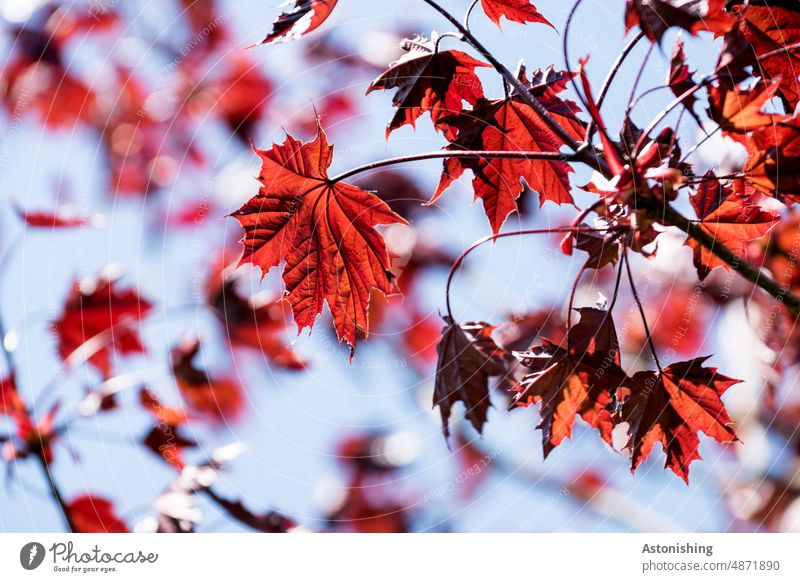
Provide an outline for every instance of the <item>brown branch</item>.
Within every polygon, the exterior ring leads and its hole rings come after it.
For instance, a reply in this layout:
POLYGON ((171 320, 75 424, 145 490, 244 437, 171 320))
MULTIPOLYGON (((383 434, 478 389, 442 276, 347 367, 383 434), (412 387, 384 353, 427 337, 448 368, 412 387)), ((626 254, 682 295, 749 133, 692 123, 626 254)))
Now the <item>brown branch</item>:
POLYGON ((750 282, 763 289, 795 313, 800 314, 800 298, 779 284, 750 263, 737 255, 724 245, 716 241, 714 237, 695 223, 685 217, 668 204, 664 204, 663 217, 667 223, 677 227, 729 265, 733 269, 750 282))
POLYGON ((265 533, 286 533, 291 526, 291 520, 279 513, 272 511, 268 511, 262 514, 256 514, 246 508, 243 503, 239 500, 234 501, 223 497, 210 488, 202 490, 227 516, 257 531, 265 533))
POLYGON ((578 155, 562 152, 525 151, 479 150, 441 150, 437 151, 385 159, 359 166, 329 179, 329 183, 336 183, 358 174, 371 170, 387 166, 432 159, 454 158, 467 159, 515 159, 565 161, 578 161, 578 155))
POLYGON ((68 506, 53 476, 48 463, 41 452, 35 452, 33 455, 38 462, 43 472, 49 488, 51 496, 59 508, 62 517, 65 523, 68 533, 74 533, 78 531, 69 513, 68 506))

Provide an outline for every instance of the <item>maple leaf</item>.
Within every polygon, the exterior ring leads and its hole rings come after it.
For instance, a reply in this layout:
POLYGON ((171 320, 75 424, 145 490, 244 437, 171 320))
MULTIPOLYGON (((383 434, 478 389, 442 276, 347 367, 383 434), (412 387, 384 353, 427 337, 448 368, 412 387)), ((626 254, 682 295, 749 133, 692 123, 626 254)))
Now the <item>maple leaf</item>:
POLYGON ((244 229, 244 253, 238 265, 250 263, 261 267, 262 275, 285 260, 283 277, 286 287, 286 299, 290 302, 298 329, 311 328, 326 301, 332 313, 337 336, 355 349, 357 329, 368 335, 367 310, 372 287, 386 295, 396 292, 385 243, 373 226, 406 222, 377 197, 349 184, 331 181, 326 174, 334 151, 320 127, 314 141, 303 143, 288 135, 285 142, 266 151, 256 150, 263 163, 260 179, 262 186, 258 194, 232 214, 244 229))
POLYGON ((200 341, 195 339, 187 339, 171 350, 171 361, 173 373, 180 391, 191 409, 219 420, 229 420, 239 414, 243 406, 243 398, 241 386, 234 378, 226 377, 212 377, 204 370, 199 369, 194 363, 194 359, 200 351, 200 341))
POLYGON ((441 339, 437 346, 438 358, 434 391, 434 406, 439 406, 445 437, 449 437, 449 419, 453 405, 457 402, 462 401, 466 409, 466 417, 478 432, 482 432, 482 428, 486 421, 490 404, 488 378, 494 376, 503 376, 506 372, 502 350, 491 337, 494 327, 484 322, 455 323, 450 317, 445 316, 441 339))
POLYGON ((562 240, 561 249, 566 255, 571 256, 573 252, 573 247, 586 252, 589 256, 585 264, 585 268, 600 269, 609 264, 617 264, 619 257, 619 234, 611 233, 606 234, 588 231, 569 232, 562 240))
MULTIPOLYGON (((427 204, 435 202, 450 185, 468 169, 472 171, 475 199, 481 199, 493 232, 497 235, 508 215, 517 210, 517 199, 524 190, 521 179, 533 190, 539 194, 540 205, 549 200, 559 204, 571 202, 569 175, 573 170, 565 161, 518 159, 469 159, 447 158, 444 163, 444 169, 437 190, 427 204)), ((446 149, 453 150, 480 150, 557 152, 563 144, 552 132, 534 110, 515 94, 505 99, 495 100, 480 99, 471 111, 447 118, 446 122, 456 130, 458 136, 446 149)), ((576 116, 578 110, 576 104, 561 99, 558 94, 564 90, 571 74, 554 71, 551 67, 544 71, 536 70, 529 82, 524 73, 519 76, 531 93, 546 107, 553 117, 577 139, 582 137, 582 125, 576 116)))
POLYGON ((753 64, 755 70, 760 72, 765 78, 779 80, 779 92, 789 111, 793 111, 800 101, 800 90, 798 80, 800 73, 800 49, 782 51, 780 50, 800 42, 800 8, 774 5, 768 6, 758 6, 751 5, 734 7, 734 11, 741 15, 739 25, 741 33, 755 57, 753 64), (777 54, 764 58, 768 54, 779 50, 777 54))
POLYGON ((297 39, 321 26, 330 15, 339 0, 296 0, 292 9, 282 13, 273 24, 273 29, 261 44, 270 44, 297 39))
POLYGON ((608 408, 627 377, 620 367, 619 345, 612 317, 609 312, 594 308, 582 308, 577 310, 580 314, 580 321, 570 328, 565 341, 567 347, 560 347, 546 339, 526 352, 514 352, 522 365, 534 371, 524 377, 517 388, 516 403, 522 407, 541 402, 540 412, 542 420, 538 428, 542 430, 545 459, 566 437, 570 439, 576 415, 580 415, 585 421, 598 430, 602 438, 610 445, 613 426, 612 416, 608 408))
POLYGON ((215 269, 207 285, 207 302, 220 323, 225 329, 230 344, 234 347, 244 347, 258 350, 268 358, 271 364, 283 369, 302 370, 307 364, 284 342, 283 333, 287 328, 288 304, 282 300, 275 301, 263 295, 244 297, 237 287, 237 276, 228 269, 215 269))
POLYGON ((437 38, 429 39, 419 36, 413 39, 404 39, 402 46, 408 53, 390 65, 388 69, 372 82, 367 91, 398 89, 392 101, 399 109, 387 126, 386 133, 387 139, 393 130, 408 124, 416 128, 416 120, 426 112, 430 113, 433 125, 450 139, 453 135, 452 130, 441 120, 462 110, 464 100, 473 106, 483 95, 482 85, 475 72, 476 68, 490 66, 465 53, 453 50, 436 51, 437 38))
MULTIPOLYGON (((150 311, 152 307, 151 303, 143 298, 133 289, 122 290, 118 289, 116 275, 106 273, 94 278, 74 283, 73 288, 65 303, 61 316, 53 323, 58 337, 58 351, 62 359, 66 359, 89 340, 106 331, 127 321, 133 322, 144 318, 150 311)), ((112 374, 111 351, 119 354, 144 353, 145 349, 135 329, 125 328, 112 334, 111 338, 102 347, 89 357, 88 361, 107 378, 112 374)))
POLYGON ((542 23, 554 28, 552 24, 543 16, 539 13, 536 7, 528 0, 481 0, 481 4, 484 11, 491 21, 501 28, 500 20, 504 17, 511 21, 524 24, 529 22, 542 23))
POLYGON ((112 503, 105 498, 93 495, 82 495, 69 502, 66 507, 70 520, 74 526, 77 533, 128 533, 128 527, 116 514, 112 503))
MULTIPOLYGON (((780 218, 778 214, 763 209, 754 202, 752 197, 734 191, 730 186, 723 185, 716 177, 712 171, 708 171, 691 200, 692 205, 700 221, 699 226, 714 238, 715 242, 731 250, 739 257, 746 257, 746 247, 752 241, 762 238, 776 225, 780 218)), ((730 265, 718 257, 710 250, 702 246, 692 237, 687 237, 685 244, 694 249, 694 262, 701 280, 705 279, 712 269, 720 266, 730 271, 730 265)))
POLYGON ((718 374, 716 368, 707 368, 703 366, 708 356, 667 366, 662 372, 644 371, 636 373, 629 384, 632 393, 623 405, 622 418, 629 423, 629 441, 627 446, 632 452, 632 472, 647 458, 656 443, 660 443, 666 455, 665 467, 670 469, 688 484, 689 465, 694 460, 700 459, 698 432, 702 432, 721 443, 731 443, 737 440, 731 420, 720 397, 728 388, 741 381, 718 374))
MULTIPOLYGON (((677 98, 696 85, 695 81, 692 78, 695 72, 690 70, 686 62, 683 39, 677 34, 670 62, 669 76, 667 82, 671 90, 677 98)), ((682 103, 688 110, 693 112, 693 107, 697 97, 693 94, 683 99, 682 103)))
POLYGON ((679 27, 688 31, 693 35, 701 31, 708 31, 723 35, 736 24, 736 17, 724 11, 725 0, 627 0, 625 19, 625 27, 629 30, 637 24, 652 42, 660 42, 666 31, 673 26, 679 27))
POLYGON ((787 116, 768 113, 762 111, 768 102, 774 97, 779 86, 779 80, 767 81, 760 80, 753 87, 741 87, 737 85, 731 89, 719 84, 708 86, 709 104, 709 115, 723 130, 729 133, 746 133, 765 126, 771 126, 780 121, 785 121, 787 116))
POLYGON ((800 117, 796 117, 754 130, 745 142, 749 155, 743 169, 747 181, 760 191, 781 200, 786 199, 796 202, 800 199, 800 131, 800 117))

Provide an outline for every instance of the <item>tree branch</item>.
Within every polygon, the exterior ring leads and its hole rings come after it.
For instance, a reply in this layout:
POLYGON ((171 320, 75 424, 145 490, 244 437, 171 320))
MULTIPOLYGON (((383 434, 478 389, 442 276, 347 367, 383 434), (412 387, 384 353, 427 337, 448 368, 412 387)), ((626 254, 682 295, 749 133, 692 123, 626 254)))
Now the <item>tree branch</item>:
POLYGON ((724 245, 716 241, 714 237, 693 222, 689 220, 668 204, 664 204, 663 216, 668 224, 674 225, 725 262, 748 281, 763 289, 795 313, 800 314, 800 298, 762 272, 750 263, 737 255, 724 245))
POLYGON ((500 73, 503 78, 517 93, 519 98, 533 109, 552 132, 567 146, 574 151, 579 159, 588 165, 607 173, 608 168, 604 161, 586 150, 579 150, 580 144, 568 131, 555 120, 544 105, 532 95, 529 91, 506 66, 501 63, 462 23, 434 0, 422 0, 447 19, 464 37, 467 42, 500 73))
POLYGON ((67 529, 68 533, 75 533, 77 529, 70 515, 66 501, 64 499, 59 487, 55 481, 49 466, 43 455, 37 452, 33 456, 35 457, 43 472, 49 488, 51 496, 59 508, 67 529))
POLYGON ((387 166, 431 159, 455 158, 466 159, 516 159, 565 161, 577 161, 579 157, 575 154, 561 152, 523 151, 507 151, 487 150, 483 151, 461 150, 441 150, 437 151, 385 159, 360 166, 347 171, 330 179, 329 183, 336 183, 358 174, 371 170, 387 166))

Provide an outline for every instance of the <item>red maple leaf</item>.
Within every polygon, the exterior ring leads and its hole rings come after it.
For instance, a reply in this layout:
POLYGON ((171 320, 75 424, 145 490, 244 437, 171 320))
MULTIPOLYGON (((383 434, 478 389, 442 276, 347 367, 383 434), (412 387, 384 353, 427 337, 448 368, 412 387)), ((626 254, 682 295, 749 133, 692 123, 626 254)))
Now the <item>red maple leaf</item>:
POLYGON ((798 81, 800 73, 800 48, 789 50, 781 50, 800 43, 800 9, 796 5, 792 8, 777 5, 763 6, 734 6, 734 11, 741 15, 739 25, 741 33, 755 56, 753 60, 754 70, 760 72, 765 78, 779 80, 779 92, 789 111, 793 111, 800 100, 800 91, 798 81), (765 56, 772 53, 777 53, 770 56, 765 56))
POLYGON ((542 420, 538 428, 543 432, 544 458, 566 438, 570 439, 576 415, 580 415, 585 421, 598 430, 603 440, 611 444, 613 421, 609 406, 627 377, 620 367, 619 345, 612 317, 609 312, 594 308, 580 308, 580 321, 569 330, 563 348, 546 339, 526 352, 515 352, 515 356, 532 372, 523 378, 517 388, 516 403, 522 406, 541 403, 540 413, 542 420))
MULTIPOLYGON (((700 221, 699 226, 714 238, 715 242, 731 250, 739 257, 746 257, 746 249, 749 243, 766 235, 779 221, 780 215, 763 209, 757 205, 752 197, 734 191, 732 187, 721 183, 712 172, 708 171, 692 198, 691 202, 700 221)), ((686 244, 694 250, 694 262, 701 280, 705 278, 713 268, 720 267, 730 270, 730 265, 718 257, 710 250, 702 246, 693 237, 687 237, 686 244)))
POLYGON ((702 365, 709 357, 704 357, 670 365, 661 372, 645 371, 636 373, 628 384, 632 393, 623 405, 622 419, 630 424, 628 433, 630 437, 627 447, 632 451, 632 472, 647 458, 656 443, 660 443, 666 455, 666 466, 688 483, 689 464, 694 460, 700 459, 698 432, 702 432, 721 443, 730 443, 737 440, 731 420, 720 397, 728 388, 740 381, 718 374, 716 368, 707 368, 702 365))
POLYGON ((484 322, 457 323, 445 315, 445 326, 442 331, 441 339, 437 347, 438 358, 434 391, 434 406, 439 406, 445 437, 449 437, 449 419, 452 408, 456 402, 463 402, 466 409, 465 416, 478 432, 482 432, 482 428, 486 421, 490 404, 488 381, 489 377, 505 375, 506 371, 503 359, 503 351, 491 337, 494 327, 484 322))
MULTIPOLYGON (((684 50, 684 44, 682 39, 679 34, 676 38, 670 62, 670 66, 668 80, 668 84, 674 95, 679 97, 697 84, 693 79, 694 71, 690 70, 686 62, 686 58, 684 50)), ((688 110, 692 111, 697 97, 693 94, 683 99, 682 103, 688 110)))
POLYGON ((736 85, 730 88, 722 84, 717 84, 708 86, 709 104, 709 115, 726 133, 746 133, 765 126, 770 126, 787 119, 787 116, 763 112, 763 108, 774 98, 779 86, 779 81, 760 81, 752 87, 743 87, 736 85))
POLYGON ((489 66, 465 53, 453 50, 436 51, 436 38, 429 40, 423 37, 404 40, 402 46, 408 53, 390 65, 388 69, 370 84, 367 93, 377 90, 398 89, 392 101, 399 109, 387 126, 386 135, 406 124, 416 127, 416 120, 426 112, 430 113, 432 121, 437 129, 444 132, 448 140, 453 137, 452 131, 442 120, 461 111, 465 101, 473 106, 483 95, 482 85, 475 72, 476 68, 489 66))
MULTIPOLYGON (((65 303, 61 316, 54 323, 59 342, 58 346, 59 354, 65 360, 89 340, 128 321, 132 322, 140 320, 150 312, 152 306, 150 302, 144 299, 133 289, 119 290, 114 275, 104 274, 96 278, 74 283, 73 288, 65 303)), ((106 377, 110 377, 113 369, 111 358, 112 351, 120 354, 143 353, 145 349, 136 330, 130 327, 123 327, 111 332, 110 338, 97 338, 103 345, 87 360, 106 377)))
POLYGON ((67 504, 67 511, 70 519, 77 533, 128 533, 128 526, 116 515, 112 502, 102 497, 93 495, 83 495, 74 499, 67 504))
POLYGON ((293 7, 289 10, 281 14, 273 24, 273 28, 269 35, 261 43, 268 44, 296 39, 318 28, 330 15, 338 0, 296 0, 293 7))
MULTIPOLYGON (((565 162, 559 161, 520 159, 464 159, 450 158, 445 160, 443 173, 436 191, 429 203, 438 199, 444 191, 468 169, 472 171, 475 199, 481 199, 493 232, 498 233, 509 214, 517 210, 517 199, 524 189, 521 179, 533 190, 539 194, 540 205, 549 200, 559 204, 571 202, 569 174, 574 170, 565 162)), ((457 138, 446 148, 452 150, 477 150, 557 152, 562 144, 533 109, 515 94, 506 99, 494 100, 480 99, 471 110, 444 120, 457 131, 457 138)), ((553 117, 577 139, 582 138, 582 125, 576 116, 578 110, 576 104, 561 99, 558 94, 566 88, 570 74, 549 69, 542 71, 536 70, 530 82, 523 73, 520 78, 528 87, 530 92, 546 107, 553 117)))
POLYGON ((242 389, 239 383, 234 378, 225 376, 211 377, 208 372, 197 367, 193 361, 200 351, 200 341, 195 339, 190 339, 182 342, 171 350, 171 360, 173 373, 180 391, 190 408, 201 414, 207 415, 217 420, 231 420, 241 412, 244 403, 242 389))
POLYGON ((800 128, 800 117, 796 117, 757 129, 745 141, 749 155, 743 170, 747 181, 760 191, 781 200, 788 199, 793 202, 800 201, 800 128))
POLYGON ((486 15, 500 28, 500 23, 502 16, 511 21, 524 24, 529 22, 542 23, 552 27, 554 26, 543 16, 539 13, 537 9, 530 0, 481 0, 481 4, 486 15))
POLYGON ((374 226, 406 222, 377 197, 354 186, 341 182, 334 182, 326 175, 334 151, 321 127, 313 141, 303 143, 287 135, 285 142, 266 151, 256 150, 263 163, 260 179, 262 186, 258 194, 232 214, 245 230, 243 256, 239 264, 251 263, 260 267, 263 274, 285 260, 283 277, 286 287, 286 298, 291 305, 298 329, 311 328, 325 301, 331 310, 339 339, 355 348, 357 329, 368 335, 367 310, 372 287, 387 295, 395 292, 385 242, 374 226))
POLYGON ((665 32, 672 26, 680 27, 688 31, 693 35, 701 31, 709 31, 719 34, 723 34, 730 30, 736 23, 736 17, 724 10, 726 0, 627 0, 625 23, 627 30, 638 24, 642 30, 651 41, 660 42, 665 32))

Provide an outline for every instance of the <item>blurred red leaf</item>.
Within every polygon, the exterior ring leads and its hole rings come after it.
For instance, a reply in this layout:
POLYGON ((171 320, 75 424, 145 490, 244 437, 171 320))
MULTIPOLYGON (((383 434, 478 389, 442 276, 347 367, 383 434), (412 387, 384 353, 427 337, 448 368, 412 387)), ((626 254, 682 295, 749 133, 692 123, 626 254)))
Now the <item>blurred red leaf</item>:
MULTIPOLYGON (((59 342, 58 348, 61 359, 67 359, 74 351, 99 334, 123 323, 139 321, 149 313, 152 306, 150 302, 143 298, 133 289, 121 290, 116 282, 116 278, 110 275, 101 275, 96 278, 74 283, 73 288, 66 300, 61 316, 54 323, 59 342)), ((134 353, 144 353, 145 349, 141 342, 138 332, 130 327, 122 327, 112 332, 110 338, 102 340, 102 346, 87 360, 106 377, 110 377, 113 369, 111 358, 112 352, 122 355, 134 353)))
POLYGON ((245 297, 238 289, 236 276, 227 269, 220 270, 216 268, 209 280, 207 290, 207 300, 217 318, 226 331, 228 339, 233 347, 243 347, 258 350, 266 356, 272 365, 281 368, 299 370, 305 368, 306 364, 287 344, 285 336, 289 314, 289 306, 286 301, 269 299, 262 296, 245 297))
POLYGON ((172 369, 180 392, 186 400, 189 407, 199 413, 221 421, 229 421, 235 418, 242 410, 244 403, 242 389, 239 383, 234 378, 222 376, 218 377, 212 377, 205 371, 198 368, 194 363, 194 358, 198 355, 200 348, 200 340, 187 340, 172 349, 171 354, 172 369))
POLYGON ((14 380, 12 376, 0 377, 0 415, 13 416, 25 410, 25 405, 16 388, 14 380))
POLYGON ((128 533, 128 527, 116 514, 112 503, 107 499, 97 496, 88 494, 77 497, 68 503, 67 510, 71 521, 74 525, 77 533, 128 533))

